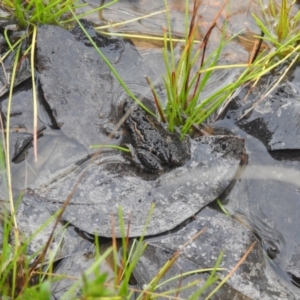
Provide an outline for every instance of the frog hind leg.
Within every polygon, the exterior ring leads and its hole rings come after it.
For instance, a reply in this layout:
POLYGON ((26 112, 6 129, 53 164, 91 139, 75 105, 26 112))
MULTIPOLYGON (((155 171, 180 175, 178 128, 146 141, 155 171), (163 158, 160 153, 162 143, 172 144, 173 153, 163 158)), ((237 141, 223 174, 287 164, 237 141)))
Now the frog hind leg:
POLYGON ((164 170, 161 165, 159 160, 155 155, 150 152, 143 149, 139 149, 137 150, 130 144, 126 144, 126 145, 129 149, 131 153, 131 158, 132 160, 140 171, 144 171, 150 173, 162 173, 164 170))

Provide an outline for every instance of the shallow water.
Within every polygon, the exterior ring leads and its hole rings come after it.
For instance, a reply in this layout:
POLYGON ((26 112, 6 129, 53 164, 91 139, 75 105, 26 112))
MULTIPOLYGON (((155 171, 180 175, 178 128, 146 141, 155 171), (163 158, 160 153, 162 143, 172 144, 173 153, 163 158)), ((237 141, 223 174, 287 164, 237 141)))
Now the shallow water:
MULTIPOLYGON (((299 196, 299 181, 298 179, 300 174, 299 151, 294 145, 294 141, 297 142, 297 134, 293 135, 294 130, 298 125, 290 116, 279 118, 276 130, 272 132, 267 131, 262 122, 258 118, 257 122, 251 122, 251 116, 249 119, 250 126, 246 127, 245 124, 237 123, 235 117, 232 117, 236 111, 234 108, 229 111, 222 121, 217 121, 214 125, 224 128, 230 129, 233 133, 245 138, 246 148, 249 157, 247 166, 239 181, 235 185, 231 192, 224 200, 228 202, 226 207, 242 222, 251 227, 260 238, 267 254, 277 266, 276 269, 281 274, 280 268, 289 273, 294 284, 298 286, 298 277, 299 275, 297 259, 299 251, 299 196), (277 137, 277 141, 286 146, 282 149, 274 151, 267 150, 267 141, 273 142, 270 134, 272 134, 273 140, 277 137), (278 133, 279 129, 287 126, 291 128, 290 133, 286 132, 286 138, 282 139, 282 135, 278 133), (245 128, 249 132, 247 133, 240 127, 245 128), (258 136, 264 143, 257 139, 258 136), (281 140, 278 139, 281 135, 281 140)), ((275 118, 265 115, 267 122, 275 118)))

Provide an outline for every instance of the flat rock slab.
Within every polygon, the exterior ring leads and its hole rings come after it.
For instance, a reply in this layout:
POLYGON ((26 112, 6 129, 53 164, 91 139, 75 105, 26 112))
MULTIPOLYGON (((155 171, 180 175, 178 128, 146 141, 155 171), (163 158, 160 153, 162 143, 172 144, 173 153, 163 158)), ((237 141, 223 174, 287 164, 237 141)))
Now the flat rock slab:
MULTIPOLYGON (((228 269, 217 273, 222 280, 235 265, 236 265, 246 252, 252 243, 256 240, 253 234, 241 224, 231 218, 209 208, 205 208, 194 218, 196 219, 177 232, 166 236, 147 240, 147 247, 143 255, 139 261, 133 273, 141 286, 148 284, 165 264, 179 248, 181 249, 179 258, 170 270, 161 280, 161 283, 173 276, 198 269, 213 268, 220 253, 224 251, 223 259, 219 267, 228 269), (191 238, 204 228, 207 230, 195 239, 191 238), (191 239, 191 240, 185 247, 181 246, 191 239)), ((270 272, 265 264, 264 255, 258 242, 255 247, 241 266, 227 282, 223 287, 212 299, 294 299, 293 295, 277 281, 270 276, 266 276, 266 272, 270 272)), ((161 286, 159 291, 154 292, 169 291, 181 287, 195 280, 203 279, 200 274, 186 276, 180 277, 161 286)), ((176 296, 186 299, 194 292, 203 285, 203 281, 195 287, 182 291, 176 296)), ((206 296, 210 293, 206 291, 206 296)), ((204 300, 204 295, 200 298, 204 300)))
POLYGON ((229 106, 229 110, 226 116, 227 119, 233 119, 237 125, 251 135, 261 140, 269 151, 284 150, 300 150, 300 123, 299 119, 300 109, 300 94, 291 82, 287 82, 278 86, 271 94, 264 98, 270 87, 262 85, 254 88, 249 95, 249 87, 242 89, 229 106))
MULTIPOLYGON (((31 238, 27 248, 27 254, 32 255, 44 248, 53 230, 55 222, 55 217, 48 212, 42 204, 37 201, 33 201, 32 197, 25 195, 18 207, 18 210, 16 215, 19 233, 24 237, 31 238)), ((55 257, 61 257, 66 256, 73 252, 78 239, 73 238, 72 242, 64 230, 66 229, 60 222, 55 230, 54 239, 50 246, 50 252, 55 253, 55 257)), ((48 253, 45 260, 50 259, 51 254, 48 253)))
POLYGON ((279 87, 275 92, 255 106, 255 107, 250 117, 242 123, 244 129, 252 131, 258 127, 264 131, 265 139, 261 139, 266 145, 269 150, 291 150, 300 149, 300 123, 299 119, 300 109, 300 96, 290 85, 286 84, 279 87))
MULTIPOLYGON (((37 62, 38 78, 41 85, 41 91, 56 123, 56 127, 61 129, 66 136, 79 142, 88 149, 91 144, 108 143, 108 137, 101 130, 104 124, 109 122, 111 110, 115 110, 117 103, 125 92, 105 63, 78 27, 71 32, 56 26, 42 26, 38 28, 37 43, 37 51, 36 56, 37 62)), ((141 93, 145 88, 145 75, 149 75, 149 71, 134 47, 127 41, 116 39, 110 39, 96 34, 88 23, 84 22, 93 38, 97 38, 100 50, 106 55, 123 79, 134 93, 141 93)), ((112 140, 110 144, 117 142, 112 140)))
POLYGON ((80 178, 80 182, 73 194, 72 199, 64 213, 63 218, 75 226, 89 233, 108 237, 112 236, 112 216, 115 220, 115 235, 119 237, 122 233, 118 220, 118 208, 122 207, 125 226, 130 223, 130 237, 143 235, 142 234, 153 203, 155 207, 146 234, 152 235, 168 231, 192 216, 209 203, 216 199, 228 186, 232 181, 239 167, 244 150, 244 141, 239 138, 227 136, 218 136, 214 137, 204 137, 191 142, 191 159, 183 166, 172 170, 156 178, 143 177, 143 173, 138 173, 134 167, 120 155, 103 154, 95 161, 79 166, 68 174, 57 176, 48 183, 38 187, 32 187, 34 197, 38 198, 50 211, 55 211, 61 207, 76 183, 80 178))

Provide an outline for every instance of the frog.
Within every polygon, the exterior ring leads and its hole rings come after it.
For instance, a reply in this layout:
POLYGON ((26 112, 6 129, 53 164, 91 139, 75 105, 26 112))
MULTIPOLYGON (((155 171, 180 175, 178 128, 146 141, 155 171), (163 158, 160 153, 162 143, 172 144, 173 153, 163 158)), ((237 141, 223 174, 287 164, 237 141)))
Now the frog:
POLYGON ((139 171, 150 173, 162 173, 171 168, 181 166, 190 159, 190 141, 188 136, 185 136, 181 141, 179 132, 171 132, 160 122, 154 117, 144 111, 143 109, 138 106, 133 107, 126 101, 123 108, 124 113, 131 111, 130 114, 123 124, 125 130, 129 137, 130 143, 125 144, 130 151, 131 159, 137 167, 139 171))

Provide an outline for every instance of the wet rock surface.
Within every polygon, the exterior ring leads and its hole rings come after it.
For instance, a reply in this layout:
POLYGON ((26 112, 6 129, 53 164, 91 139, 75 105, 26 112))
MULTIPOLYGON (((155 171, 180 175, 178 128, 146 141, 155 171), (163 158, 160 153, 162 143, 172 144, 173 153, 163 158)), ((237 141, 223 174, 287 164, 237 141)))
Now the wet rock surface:
POLYGON ((266 83, 256 88, 250 93, 248 88, 243 89, 233 101, 226 118, 233 118, 238 126, 248 133, 262 141, 269 151, 281 150, 293 150, 300 149, 299 134, 300 136, 300 123, 298 118, 300 110, 300 95, 294 83, 290 82, 284 82, 277 87, 274 92, 266 97, 264 95, 267 91, 268 84, 266 83))
MULTIPOLYGON (((219 267, 226 268, 226 271, 221 271, 217 274, 222 280, 227 274, 239 261, 248 249, 252 243, 256 241, 254 234, 238 222, 220 213, 209 208, 204 208, 195 218, 195 220, 176 232, 162 237, 146 240, 147 248, 135 269, 134 274, 141 286, 146 285, 159 272, 166 262, 180 248, 180 255, 177 261, 161 280, 163 282, 175 275, 182 274, 197 269, 213 268, 220 253, 224 250, 224 257, 219 267), (195 239, 192 238, 205 227, 207 230, 195 239)), ((212 299, 295 299, 293 295, 276 279, 276 275, 272 272, 266 264, 263 251, 259 243, 258 243, 242 265, 226 283, 222 288, 212 299)), ((180 277, 161 286, 160 291, 169 291, 179 286, 185 286, 186 284, 199 279, 205 280, 206 277, 200 274, 195 274, 183 277, 180 277)), ((179 297, 186 299, 200 287, 199 286, 180 292, 179 297)), ((200 298, 202 299, 209 294, 211 290, 204 293, 200 298)))
MULTIPOLYGON (((180 254, 179 258, 174 265, 161 280, 161 283, 173 276, 197 269, 213 268, 220 253, 224 250, 224 257, 219 267, 227 270, 218 272, 218 276, 222 279, 228 274, 239 261, 248 249, 252 243, 256 241, 254 234, 238 222, 209 208, 206 208, 197 215, 193 221, 175 233, 162 237, 146 240, 147 248, 135 269, 134 274, 141 286, 146 285, 158 272, 176 251, 180 249, 180 254), (207 230, 195 239, 192 237, 205 228, 207 230)), ((264 254, 259 242, 255 247, 242 265, 218 292, 212 299, 294 299, 293 295, 276 279, 276 275, 269 269, 264 260, 264 254)), ((166 291, 174 289, 179 285, 184 286, 188 283, 198 279, 206 280, 205 271, 204 274, 196 274, 178 278, 178 279, 162 285, 160 291, 166 291)), ((199 286, 180 292, 179 297, 186 299, 200 287, 199 286)), ((211 289, 201 295, 201 299, 208 295, 211 289)))
POLYGON ((112 215, 115 219, 115 226, 116 236, 122 236, 118 221, 118 208, 122 207, 125 224, 130 224, 130 236, 140 236, 144 229, 145 223, 151 210, 151 205, 155 206, 146 234, 151 235, 161 233, 171 229, 195 214, 203 207, 217 198, 232 181, 238 169, 243 151, 243 140, 238 138, 225 136, 223 137, 204 137, 192 142, 191 151, 191 158, 184 166, 176 168, 154 179, 144 178, 119 155, 112 156, 111 154, 102 155, 91 163, 87 162, 82 166, 78 166, 71 172, 64 176, 58 176, 49 183, 36 188, 32 188, 35 197, 41 201, 49 210, 54 211, 61 207, 67 197, 77 181, 81 180, 73 194, 72 199, 63 216, 64 220, 92 234, 96 233, 101 236, 112 236, 112 215))
MULTIPOLYGON (((54 26, 41 26, 39 30, 37 40, 37 63, 38 77, 45 102, 49 106, 49 111, 55 121, 55 125, 70 139, 75 139, 87 148, 93 144, 108 143, 108 136, 102 132, 102 126, 110 121, 109 118, 124 93, 115 77, 102 59, 78 27, 74 29, 73 33, 54 26)), ((133 91, 138 94, 142 93, 145 85, 145 75, 150 75, 146 65, 130 42, 119 39, 109 39, 96 34, 89 24, 85 24, 94 37, 98 36, 97 42, 101 51, 108 58, 119 74, 133 91)), ((110 139, 110 144, 119 142, 110 139)))
MULTIPOLYGON (((35 162, 33 154, 33 124, 32 101, 32 93, 31 82, 27 82, 15 91, 10 114, 10 151, 11 167, 13 178, 13 188, 17 189, 21 189, 25 188, 27 184, 38 183, 44 182, 52 178, 54 174, 63 170, 84 157, 88 155, 86 148, 76 141, 68 138, 61 131, 55 130, 51 131, 48 126, 50 126, 49 119, 44 117, 44 111, 42 105, 40 107, 40 113, 38 121, 38 128, 42 130, 38 136, 37 144, 38 152, 38 162, 35 162)), ((6 96, 1 102, 3 115, 7 114, 8 99, 6 96)), ((3 122, 6 126, 6 118, 3 116, 3 122)))
MULTIPOLYGON (((298 236, 299 216, 299 210, 294 208, 299 206, 299 183, 294 179, 299 178, 299 162, 291 161, 286 161, 278 162, 265 152, 253 151, 249 159, 249 163, 240 181, 234 187, 227 199, 229 208, 233 214, 241 215, 241 221, 249 225, 261 239, 262 245, 268 255, 279 268, 294 275, 298 274, 297 268, 289 266, 295 265, 295 258, 299 252, 298 236)), ((251 146, 250 137, 246 141, 250 152, 251 146)), ((256 144, 257 150, 257 140, 251 141, 256 144)), ((297 280, 294 282, 297 287, 297 280)))

